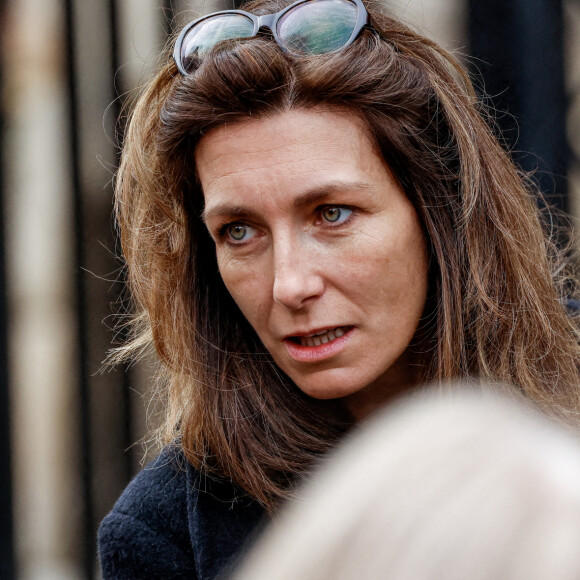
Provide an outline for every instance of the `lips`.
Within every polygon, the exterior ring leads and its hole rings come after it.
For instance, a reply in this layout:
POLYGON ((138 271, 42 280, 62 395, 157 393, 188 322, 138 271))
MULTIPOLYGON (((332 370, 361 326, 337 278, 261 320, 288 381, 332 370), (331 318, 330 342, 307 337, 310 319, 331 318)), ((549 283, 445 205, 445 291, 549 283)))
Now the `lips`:
POLYGON ((299 364, 318 364, 340 355, 344 352, 352 338, 353 334, 356 330, 354 326, 337 326, 306 332, 291 336, 286 337, 283 342, 290 357, 299 364))
POLYGON ((316 347, 333 341, 345 335, 353 326, 338 326, 324 329, 306 334, 291 336, 286 339, 289 340, 296 344, 306 347, 316 347))

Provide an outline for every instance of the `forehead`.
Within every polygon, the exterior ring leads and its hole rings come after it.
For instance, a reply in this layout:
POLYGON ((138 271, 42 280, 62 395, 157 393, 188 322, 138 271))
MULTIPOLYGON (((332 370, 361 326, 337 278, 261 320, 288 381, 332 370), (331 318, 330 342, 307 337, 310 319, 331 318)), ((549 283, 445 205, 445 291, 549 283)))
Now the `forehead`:
POLYGON ((225 123, 216 128, 209 131, 200 141, 195 152, 206 150, 210 146, 226 143, 231 144, 238 139, 253 139, 256 151, 268 148, 268 144, 262 142, 256 136, 272 135, 280 138, 284 137, 286 142, 290 143, 303 140, 304 135, 303 130, 312 131, 311 136, 314 140, 319 133, 325 135, 334 129, 352 136, 367 137, 369 133, 363 120, 353 112, 335 107, 327 107, 317 106, 310 108, 298 108, 274 113, 270 115, 262 115, 256 118, 250 117, 230 123, 225 123))
POLYGON ((358 180, 379 170, 385 171, 384 163, 377 154, 362 120, 351 114, 338 110, 298 109, 256 119, 251 119, 218 127, 202 138, 196 149, 195 156, 197 169, 207 203, 211 198, 235 191, 236 195, 243 195, 249 191, 255 192, 261 189, 271 192, 273 188, 288 188, 292 190, 321 186, 328 180, 358 180))

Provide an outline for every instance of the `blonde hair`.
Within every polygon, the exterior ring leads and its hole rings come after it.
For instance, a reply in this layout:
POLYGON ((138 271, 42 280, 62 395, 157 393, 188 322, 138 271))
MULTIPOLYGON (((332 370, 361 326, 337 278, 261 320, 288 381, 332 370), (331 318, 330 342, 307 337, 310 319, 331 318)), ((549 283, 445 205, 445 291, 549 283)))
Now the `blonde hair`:
MULTIPOLYGON (((317 401, 304 395, 275 364, 229 294, 220 278, 212 241, 201 219, 204 201, 195 166, 194 148, 206 132, 223 124, 321 104, 359 117, 420 216, 431 255, 428 304, 418 333, 410 347, 421 361, 423 380, 440 381, 477 375, 521 392, 551 415, 573 424, 580 417, 578 328, 565 311, 563 300, 575 288, 574 276, 567 277, 559 252, 543 230, 534 196, 485 123, 466 71, 449 53, 393 18, 369 7, 373 24, 382 37, 366 30, 349 48, 335 53, 296 59, 282 53, 272 39, 264 36, 220 44, 183 77, 172 61, 164 65, 140 97, 131 116, 116 184, 117 217, 135 311, 135 339, 119 351, 120 356, 135 356, 153 348, 161 363, 166 410, 164 440, 178 439, 193 466, 229 477, 270 510, 292 493, 293 482, 350 427, 339 401, 317 401)), ((261 0, 245 7, 261 14, 279 9, 282 2, 261 0)))
POLYGON ((580 575, 580 439, 526 407, 474 391, 463 391, 447 397, 430 395, 411 399, 380 414, 333 454, 293 504, 280 514, 232 580, 352 580, 525 580, 576 580, 580 575))

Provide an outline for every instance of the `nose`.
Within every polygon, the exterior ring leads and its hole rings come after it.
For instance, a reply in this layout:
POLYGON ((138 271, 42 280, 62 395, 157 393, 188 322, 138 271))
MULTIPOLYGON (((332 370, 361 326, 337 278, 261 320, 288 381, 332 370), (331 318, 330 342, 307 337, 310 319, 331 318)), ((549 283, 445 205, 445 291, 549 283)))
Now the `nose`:
POLYGON ((299 243, 295 240, 287 240, 276 245, 274 252, 274 273, 273 296, 275 302, 290 310, 297 310, 303 307, 313 299, 320 296, 324 291, 324 281, 320 271, 320 264, 313 252, 299 243))

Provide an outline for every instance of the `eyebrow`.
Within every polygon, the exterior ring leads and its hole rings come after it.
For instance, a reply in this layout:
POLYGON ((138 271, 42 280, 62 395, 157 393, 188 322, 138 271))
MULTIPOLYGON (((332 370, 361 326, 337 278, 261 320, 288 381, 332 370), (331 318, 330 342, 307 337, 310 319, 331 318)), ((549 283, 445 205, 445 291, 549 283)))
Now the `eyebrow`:
POLYGON ((201 215, 202 222, 207 223, 211 219, 217 216, 228 216, 242 218, 253 217, 255 212, 244 206, 240 205, 232 205, 228 203, 222 203, 213 207, 208 211, 204 210, 201 215))
MULTIPOLYGON (((364 182, 333 181, 322 186, 311 189, 297 196, 293 203, 294 208, 299 208, 323 201, 327 198, 337 193, 356 190, 357 191, 363 191, 371 189, 370 185, 364 182)), ((224 216, 224 215, 241 218, 253 217, 256 212, 242 205, 234 205, 227 203, 222 203, 202 212, 201 218, 204 223, 216 216, 224 216)))
POLYGON ((298 196, 294 201, 293 205, 297 208, 303 207, 323 200, 335 194, 352 190, 362 191, 370 189, 370 185, 363 182, 356 182, 334 181, 320 187, 314 188, 298 196))

